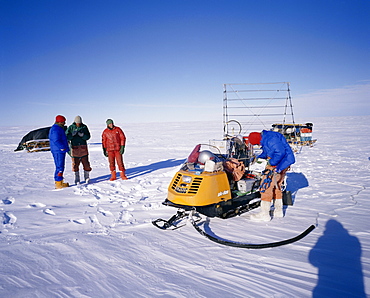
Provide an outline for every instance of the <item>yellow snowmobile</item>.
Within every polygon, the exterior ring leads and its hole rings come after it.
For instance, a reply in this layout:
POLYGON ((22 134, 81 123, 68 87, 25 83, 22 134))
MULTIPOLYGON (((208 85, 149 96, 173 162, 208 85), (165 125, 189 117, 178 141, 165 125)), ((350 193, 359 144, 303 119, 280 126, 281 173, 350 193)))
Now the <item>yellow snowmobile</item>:
MULTIPOLYGON (((228 218, 242 214, 260 205, 260 194, 259 189, 264 165, 259 166, 252 162, 255 158, 253 154, 253 149, 249 146, 244 146, 238 141, 230 141, 228 154, 215 154, 208 150, 200 151, 201 145, 197 145, 181 168, 174 176, 168 188, 168 197, 162 204, 179 209, 169 220, 157 219, 152 222, 155 227, 162 229, 176 229, 181 227, 180 223, 185 217, 189 219, 194 228, 203 236, 219 244, 241 248, 256 249, 275 247, 292 243, 301 239, 310 233, 316 227, 312 225, 300 234, 292 238, 276 242, 259 244, 243 243, 225 240, 206 233, 196 223, 201 219, 198 213, 211 217, 228 218), (197 218, 193 218, 194 214, 197 218)), ((285 191, 285 202, 289 201, 289 193, 285 191)))
POLYGON ((152 222, 157 227, 163 229, 172 228, 176 228, 176 222, 188 215, 187 211, 195 210, 200 213, 209 217, 229 218, 241 214, 259 206, 260 202, 260 195, 258 190, 261 176, 260 172, 252 171, 247 169, 253 158, 253 148, 245 145, 239 141, 232 141, 231 144, 234 149, 231 154, 214 153, 209 150, 200 150, 202 145, 197 145, 187 159, 180 169, 173 178, 168 188, 168 197, 163 203, 164 205, 179 208, 178 213, 169 220, 158 219, 152 222))

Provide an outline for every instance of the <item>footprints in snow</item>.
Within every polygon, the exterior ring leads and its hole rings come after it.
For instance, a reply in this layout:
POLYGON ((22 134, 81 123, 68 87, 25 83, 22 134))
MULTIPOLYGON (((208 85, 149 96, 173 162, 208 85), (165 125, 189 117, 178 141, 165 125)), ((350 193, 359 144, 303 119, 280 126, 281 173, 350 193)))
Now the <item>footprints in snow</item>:
POLYGON ((137 222, 133 212, 139 208, 139 209, 147 211, 153 209, 157 209, 161 207, 161 203, 148 201, 155 193, 164 191, 160 184, 160 181, 155 179, 149 180, 148 179, 140 180, 135 179, 135 181, 128 181, 124 183, 111 183, 107 184, 79 186, 74 189, 75 195, 95 198, 95 202, 89 202, 87 206, 89 207, 96 208, 96 213, 90 216, 91 210, 84 211, 87 216, 85 221, 77 220, 69 220, 72 222, 80 224, 90 222, 91 226, 95 228, 100 228, 105 227, 109 228, 113 227, 117 224, 133 224, 137 222))
POLYGON ((46 206, 45 204, 41 203, 33 203, 28 205, 30 206, 28 207, 38 208, 42 208, 46 206))
MULTIPOLYGON (((2 213, 2 222, 5 228, 12 227, 17 220, 17 217, 11 212, 7 211, 2 213)), ((15 201, 16 200, 12 197, 8 197, 6 198, 1 200, 2 205, 10 205, 14 203, 15 201)), ((3 208, 0 208, 0 210, 3 210, 3 208)))
MULTIPOLYGON (((8 228, 13 228, 14 225, 17 221, 17 217, 10 211, 5 211, 3 210, 5 209, 0 207, 0 209, 2 212, 2 214, 0 212, 0 219, 5 229, 4 232, 8 228)), ((15 202, 15 198, 10 196, 5 198, 0 201, 0 206, 3 205, 5 206, 14 204, 15 202)), ((33 208, 43 208, 47 206, 45 204, 36 202, 37 203, 32 203, 28 205, 28 207, 33 208)), ((44 214, 51 215, 55 215, 55 213, 52 209, 48 208, 46 208, 42 210, 44 214)))
MULTIPOLYGON (((106 230, 120 224, 124 224, 129 225, 137 222, 133 212, 140 209, 146 211, 160 208, 161 204, 157 202, 150 202, 150 198, 152 198, 154 194, 164 192, 158 180, 139 180, 135 179, 135 181, 130 181, 124 184, 116 183, 99 186, 90 184, 79 185, 74 188, 74 194, 78 196, 91 197, 96 200, 91 201, 86 204, 85 217, 68 219, 69 222, 79 225, 89 224, 95 230, 106 230)), ((17 217, 9 210, 9 206, 15 203, 15 198, 10 196, 0 200, 0 219, 5 229, 12 228, 17 221, 17 217)), ((53 208, 41 202, 34 202, 27 205, 28 208, 32 208, 48 216, 55 216, 57 215, 53 208)))
POLYGON ((103 208, 99 207, 98 207, 97 211, 103 215, 109 217, 113 217, 113 216, 112 212, 104 210, 103 208))
MULTIPOLYGON (((32 203, 28 205, 29 207, 36 208, 42 208, 46 207, 46 205, 42 203, 32 203)), ((43 213, 49 215, 56 215, 54 211, 53 210, 49 208, 45 208, 44 210, 43 208, 43 213)))
POLYGON ((47 208, 43 210, 44 213, 50 215, 56 215, 54 211, 51 209, 49 208, 47 208))
POLYGON ((4 199, 3 198, 2 203, 5 205, 9 205, 14 203, 15 199, 12 197, 8 197, 4 199))
POLYGON ((85 224, 86 222, 86 220, 84 219, 79 219, 75 220, 70 220, 73 222, 79 224, 85 224))
POLYGON ((14 224, 17 220, 16 216, 10 212, 6 212, 4 213, 3 214, 3 224, 7 227, 14 225, 14 224))

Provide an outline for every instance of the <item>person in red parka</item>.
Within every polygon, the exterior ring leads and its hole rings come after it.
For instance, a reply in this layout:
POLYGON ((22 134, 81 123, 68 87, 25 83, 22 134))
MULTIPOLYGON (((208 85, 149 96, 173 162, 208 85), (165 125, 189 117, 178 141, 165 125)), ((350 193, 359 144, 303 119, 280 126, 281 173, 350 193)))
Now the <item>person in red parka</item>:
POLYGON ((125 174, 125 169, 122 156, 125 150, 126 137, 122 129, 114 125, 113 119, 109 119, 106 121, 107 127, 102 134, 102 140, 103 152, 106 157, 108 157, 110 170, 111 172, 111 176, 110 181, 116 180, 116 167, 115 162, 117 162, 118 167, 120 171, 120 176, 123 181, 128 179, 125 174))

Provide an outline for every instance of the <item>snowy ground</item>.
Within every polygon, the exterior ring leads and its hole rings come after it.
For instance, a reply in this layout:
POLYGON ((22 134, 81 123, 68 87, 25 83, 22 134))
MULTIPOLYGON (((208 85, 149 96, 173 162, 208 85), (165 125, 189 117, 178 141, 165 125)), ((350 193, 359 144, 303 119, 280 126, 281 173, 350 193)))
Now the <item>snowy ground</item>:
MULTIPOLYGON (((54 190, 53 175, 54 168, 51 152, 28 153, 24 151, 13 152, 23 135, 37 127, 0 127, 0 297, 312 297, 366 297, 370 292, 370 222, 368 215, 370 208, 370 143, 368 128, 370 117, 307 119, 314 122, 314 137, 319 140, 314 148, 305 148, 296 156, 297 161, 288 177, 289 188, 294 193, 294 205, 287 208, 285 217, 266 223, 251 222, 248 214, 225 220, 214 218, 210 220, 208 230, 218 237, 241 242, 256 243, 272 242, 294 237, 313 224, 318 226, 313 232, 299 242, 275 248, 252 250, 219 245, 202 236, 189 224, 177 230, 163 231, 154 227, 150 222, 158 217, 167 219, 177 211, 162 205, 171 178, 196 144, 222 138, 222 126, 218 123, 175 123, 129 124, 121 125, 128 139, 125 160, 129 180, 110 182, 107 159, 102 155, 100 135, 105 126, 90 126, 92 137, 89 143, 90 159, 93 168, 91 184, 70 187, 62 190, 54 190)), ((72 184, 71 159, 67 158, 65 178, 72 184)))

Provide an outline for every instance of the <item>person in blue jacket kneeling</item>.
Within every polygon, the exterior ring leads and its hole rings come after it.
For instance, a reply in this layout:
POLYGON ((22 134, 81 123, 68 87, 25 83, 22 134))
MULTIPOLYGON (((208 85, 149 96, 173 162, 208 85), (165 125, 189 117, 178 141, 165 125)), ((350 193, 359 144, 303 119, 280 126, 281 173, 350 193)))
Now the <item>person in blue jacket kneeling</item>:
POLYGON ((62 115, 58 115, 55 120, 55 124, 51 127, 49 133, 50 149, 54 159, 55 167, 56 167, 54 176, 55 184, 56 189, 64 188, 69 186, 69 184, 63 182, 63 175, 65 167, 65 161, 66 153, 69 152, 69 148, 67 139, 65 129, 66 118, 62 115))
POLYGON ((260 145, 262 149, 262 153, 256 158, 267 159, 268 161, 267 165, 263 173, 260 189, 261 197, 261 209, 260 213, 254 214, 251 217, 252 220, 263 221, 271 221, 270 212, 271 202, 274 201, 274 210, 273 217, 283 217, 283 208, 282 197, 283 199, 282 187, 286 174, 291 165, 295 163, 295 156, 290 146, 283 135, 277 132, 263 130, 261 133, 255 132, 250 133, 248 139, 252 145, 260 145))

